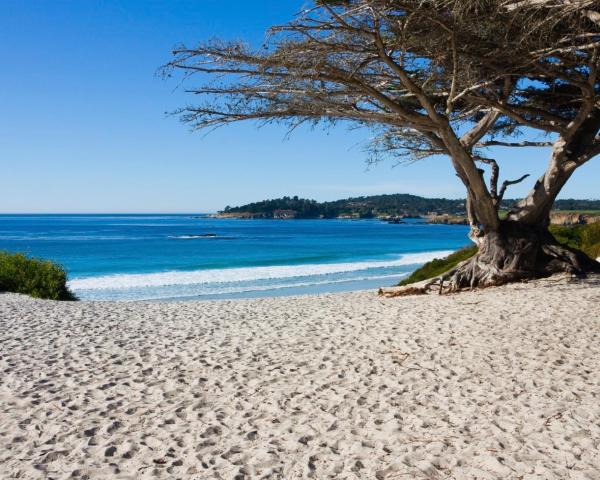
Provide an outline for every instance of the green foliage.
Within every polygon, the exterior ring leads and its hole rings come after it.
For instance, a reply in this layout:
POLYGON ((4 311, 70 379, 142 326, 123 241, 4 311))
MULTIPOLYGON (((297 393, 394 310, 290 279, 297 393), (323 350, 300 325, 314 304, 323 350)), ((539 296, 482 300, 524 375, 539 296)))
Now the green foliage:
MULTIPOLYGON (((560 243, 571 248, 581 250, 591 258, 595 259, 600 257, 600 223, 592 223, 594 224, 571 226, 565 226, 551 225, 549 229, 556 240, 560 243)), ((477 246, 470 246, 457 251, 445 258, 432 260, 413 272, 410 276, 400 282, 398 285, 402 286, 436 277, 453 268, 461 262, 470 258, 477 253, 477 246)))
MULTIPOLYGON (((457 215, 465 215, 465 199, 428 198, 407 194, 389 194, 385 195, 364 196, 326 202, 318 202, 314 200, 288 196, 277 199, 266 200, 236 207, 227 206, 222 213, 237 214, 251 214, 261 218, 272 218, 276 210, 289 210, 295 212, 295 218, 301 219, 316 218, 334 218, 344 215, 354 216, 360 218, 372 218, 378 216, 399 216, 403 215, 420 216, 433 212, 440 214, 457 215)), ((578 200, 569 199, 555 201, 555 208, 562 211, 575 208, 582 209, 600 208, 600 200, 578 200)), ((504 200, 502 204, 501 218, 505 217, 508 209, 517 200, 504 200)))
POLYGON ((571 199, 561 199, 555 201, 554 205, 554 209, 562 211, 575 211, 581 213, 597 213, 600 209, 600 200, 571 199))
POLYGON ((459 250, 442 259, 435 259, 426 263, 421 267, 413 272, 410 276, 403 280, 397 285, 401 286, 406 285, 436 277, 453 268, 461 262, 470 258, 477 253, 477 246, 470 246, 459 250))
POLYGON ((315 200, 301 199, 297 197, 284 197, 279 199, 267 200, 236 207, 226 207, 223 213, 241 213, 260 214, 265 218, 271 218, 276 210, 293 210, 296 214, 296 218, 335 218, 342 215, 349 215, 361 218, 372 218, 376 216, 399 215, 423 215, 433 211, 440 213, 462 213, 465 209, 465 200, 427 198, 406 194, 393 194, 351 198, 327 202, 316 202, 315 200))
POLYGON ((319 218, 321 211, 318 204, 315 200, 301 199, 296 196, 290 197, 286 197, 275 199, 252 203, 238 207, 226 207, 223 213, 240 213, 263 214, 265 218, 272 218, 274 213, 278 210, 289 210, 295 212, 295 218, 303 219, 308 218, 319 218))
POLYGON ((67 276, 64 269, 50 261, 31 258, 19 253, 13 254, 6 252, 0 252, 0 291, 4 291, 25 294, 38 298, 57 300, 77 300, 66 286, 67 276))
POLYGON ((550 231, 554 237, 558 242, 570 247, 580 250, 587 254, 591 258, 596 258, 600 257, 600 223, 593 223, 586 225, 566 226, 550 225, 550 231))
POLYGON ((388 195, 380 195, 357 197, 320 204, 330 211, 340 214, 344 214, 357 213, 360 217, 364 218, 369 215, 374 216, 380 215, 384 216, 391 215, 424 215, 430 212, 444 213, 453 214, 465 212, 465 201, 461 199, 428 198, 407 194, 392 194, 388 195))

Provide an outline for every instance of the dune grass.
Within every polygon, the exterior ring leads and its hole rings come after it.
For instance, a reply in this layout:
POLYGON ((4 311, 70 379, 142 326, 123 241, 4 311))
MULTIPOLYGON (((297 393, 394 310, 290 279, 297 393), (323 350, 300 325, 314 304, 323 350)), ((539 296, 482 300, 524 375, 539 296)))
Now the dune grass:
POLYGON ((0 291, 25 294, 37 298, 57 300, 76 300, 75 295, 67 288, 67 275, 64 269, 51 261, 31 258, 19 253, 0 252, 0 291))
MULTIPOLYGON (((566 226, 550 225, 550 231, 557 241, 563 245, 583 251, 591 258, 595 259, 600 257, 600 222, 586 225, 566 226)), ((402 286, 434 278, 452 269, 461 262, 470 258, 477 253, 477 246, 470 246, 461 249, 442 259, 435 259, 425 264, 399 283, 398 286, 402 286)))

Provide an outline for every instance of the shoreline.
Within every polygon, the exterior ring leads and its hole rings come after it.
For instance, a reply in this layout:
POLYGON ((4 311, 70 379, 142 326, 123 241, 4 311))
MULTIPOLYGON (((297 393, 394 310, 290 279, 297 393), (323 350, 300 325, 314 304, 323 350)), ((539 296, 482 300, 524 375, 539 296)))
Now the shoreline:
POLYGON ((124 273, 74 278, 68 281, 69 288, 82 299, 105 300, 136 300, 185 299, 254 298, 287 296, 306 293, 319 293, 353 291, 378 288, 382 285, 394 285, 421 265, 431 260, 449 255, 453 250, 433 250, 383 256, 379 258, 327 263, 308 263, 273 265, 264 265, 194 270, 177 270, 137 273, 124 273))
POLYGON ((596 478, 600 467, 599 384, 596 366, 600 364, 600 276, 583 281, 554 278, 446 296, 437 295, 383 299, 373 291, 259 299, 177 302, 56 302, 6 294, 0 295, 0 370, 0 460, 7 478, 120 478, 127 479, 210 478, 361 478, 382 480, 439 478, 482 479, 524 478, 567 479, 596 478))
POLYGON ((263 290, 259 289, 252 289, 226 293, 162 296, 143 298, 122 299, 108 298, 82 298, 77 302, 108 302, 125 303, 148 302, 165 302, 169 303, 180 302, 200 302, 226 300, 247 300, 269 298, 289 298, 350 293, 358 293, 368 291, 375 291, 382 286, 393 286, 403 279, 410 275, 410 272, 387 275, 383 277, 377 276, 372 278, 343 280, 301 285, 270 287, 263 290))

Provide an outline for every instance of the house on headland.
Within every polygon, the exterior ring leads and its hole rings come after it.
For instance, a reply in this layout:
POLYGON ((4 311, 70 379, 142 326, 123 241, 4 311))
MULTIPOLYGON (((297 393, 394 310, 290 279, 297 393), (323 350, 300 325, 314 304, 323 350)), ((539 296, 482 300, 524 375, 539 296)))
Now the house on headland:
POLYGON ((273 218, 276 219, 294 219, 296 216, 296 211, 292 210, 274 210, 273 213, 273 218))

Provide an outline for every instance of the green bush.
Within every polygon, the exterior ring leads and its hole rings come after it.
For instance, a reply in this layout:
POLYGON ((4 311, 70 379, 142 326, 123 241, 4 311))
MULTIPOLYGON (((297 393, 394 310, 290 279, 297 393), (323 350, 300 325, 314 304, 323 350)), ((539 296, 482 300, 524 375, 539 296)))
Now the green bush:
POLYGON ((587 254, 591 258, 596 258, 600 257, 600 223, 591 223, 593 224, 570 226, 566 226, 550 225, 550 231, 554 237, 558 242, 570 247, 580 250, 587 254))
POLYGON ((435 259, 426 263, 421 267, 413 272, 410 276, 400 282, 398 285, 401 286, 433 278, 438 276, 453 268, 461 262, 468 259, 477 253, 477 246, 470 246, 459 250, 442 259, 435 259))
POLYGON ((57 300, 76 300, 76 296, 66 287, 67 277, 64 269, 50 261, 31 258, 19 253, 13 254, 6 252, 0 252, 0 291, 4 291, 25 294, 38 298, 57 300))
MULTIPOLYGON (((594 224, 571 226, 566 226, 550 225, 550 231, 556 240, 563 245, 583 251, 591 258, 595 259, 600 257, 600 223, 592 223, 594 224)), ((459 263, 471 257, 477 253, 477 246, 470 246, 457 251, 445 258, 432 260, 413 272, 410 276, 400 282, 398 285, 402 286, 429 279, 434 278, 453 268, 459 263)))

